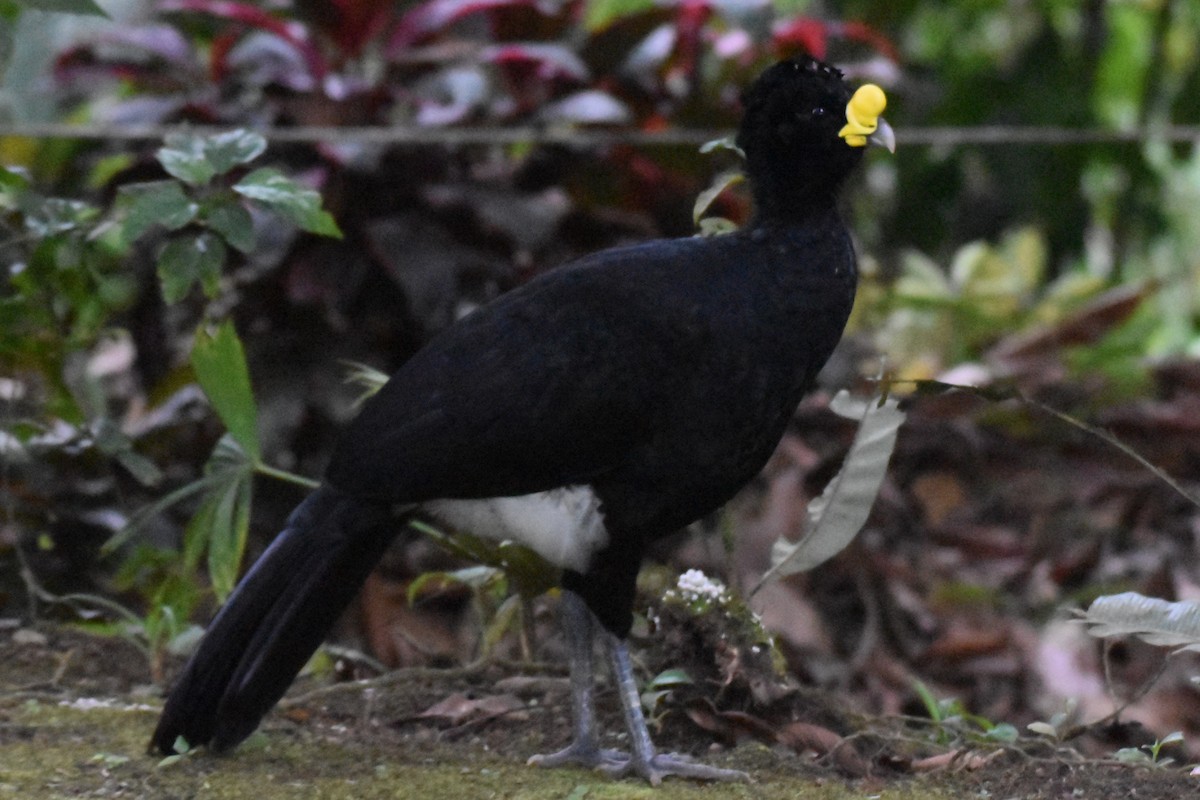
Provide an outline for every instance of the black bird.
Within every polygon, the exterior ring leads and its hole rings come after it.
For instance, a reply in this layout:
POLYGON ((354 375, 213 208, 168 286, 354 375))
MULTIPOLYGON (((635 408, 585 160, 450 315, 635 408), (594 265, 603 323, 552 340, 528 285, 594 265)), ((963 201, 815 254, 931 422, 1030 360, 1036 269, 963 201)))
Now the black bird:
POLYGON ((341 436, 320 487, 302 502, 217 615, 166 702, 151 745, 170 754, 179 739, 221 751, 242 742, 284 693, 401 528, 404 514, 422 513, 476 535, 522 542, 562 568, 562 614, 570 651, 574 740, 565 750, 530 759, 542 765, 583 764, 617 775, 633 772, 656 784, 667 774, 702 779, 739 779, 746 776, 655 751, 644 722, 627 649, 636 577, 647 544, 717 509, 758 473, 774 450, 794 410, 841 336, 856 291, 856 264, 849 235, 835 208, 835 195, 870 141, 892 145, 891 130, 879 117, 885 101, 878 87, 864 86, 853 98, 840 72, 809 57, 770 66, 743 95, 744 116, 736 142, 744 152, 757 210, 750 226, 720 237, 665 240, 606 250, 546 273, 469 315, 431 340, 366 405, 341 436), (600 749, 593 706, 593 640, 605 643, 620 693, 631 753, 600 749))

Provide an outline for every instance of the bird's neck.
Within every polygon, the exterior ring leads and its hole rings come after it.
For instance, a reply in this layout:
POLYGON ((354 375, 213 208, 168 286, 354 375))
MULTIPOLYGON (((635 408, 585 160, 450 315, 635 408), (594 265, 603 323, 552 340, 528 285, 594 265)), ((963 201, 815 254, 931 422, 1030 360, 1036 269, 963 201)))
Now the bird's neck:
POLYGON ((781 233, 800 227, 810 228, 827 224, 842 225, 837 208, 835 195, 830 192, 822 196, 802 196, 793 202, 781 202, 775 199, 778 195, 756 196, 755 211, 749 228, 762 230, 768 234, 781 233))

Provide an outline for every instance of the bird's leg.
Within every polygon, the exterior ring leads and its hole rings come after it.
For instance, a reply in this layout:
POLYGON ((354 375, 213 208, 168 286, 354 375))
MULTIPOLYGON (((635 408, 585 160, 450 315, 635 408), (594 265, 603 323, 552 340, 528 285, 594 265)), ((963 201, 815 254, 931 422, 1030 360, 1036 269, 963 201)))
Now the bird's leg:
POLYGON ((748 781, 750 776, 740 771, 717 768, 696 762, 683 755, 657 753, 649 734, 641 707, 641 700, 633 674, 627 645, 625 641, 605 632, 614 678, 617 684, 632 751, 632 755, 625 762, 598 766, 609 774, 622 775, 634 772, 657 786, 665 776, 671 775, 701 780, 748 781))
POLYGON ((573 741, 568 747, 556 753, 532 756, 527 763, 549 767, 571 764, 604 769, 616 767, 629 762, 629 756, 619 751, 599 749, 596 727, 594 701, 593 639, 596 631, 596 621, 580 596, 564 589, 561 596, 560 607, 563 628, 567 639, 570 670, 570 684, 573 724, 573 741))

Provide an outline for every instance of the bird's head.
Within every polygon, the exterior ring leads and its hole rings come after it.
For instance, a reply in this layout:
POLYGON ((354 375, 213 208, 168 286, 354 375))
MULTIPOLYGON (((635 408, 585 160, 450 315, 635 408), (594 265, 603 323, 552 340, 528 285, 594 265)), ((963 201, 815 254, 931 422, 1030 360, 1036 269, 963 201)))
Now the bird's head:
POLYGON ((887 101, 882 89, 868 83, 852 94, 840 71, 808 56, 780 62, 767 69, 743 94, 744 115, 736 142, 746 155, 746 168, 753 184, 760 213, 773 216, 803 209, 808 204, 827 202, 860 159, 867 145, 882 145, 894 151, 893 129, 880 117, 887 101))

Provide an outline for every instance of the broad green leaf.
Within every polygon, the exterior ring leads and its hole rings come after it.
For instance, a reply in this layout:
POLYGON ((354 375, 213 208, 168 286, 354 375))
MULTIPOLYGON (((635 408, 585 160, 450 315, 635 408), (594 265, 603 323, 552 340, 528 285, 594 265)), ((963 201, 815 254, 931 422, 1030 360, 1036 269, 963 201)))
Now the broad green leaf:
POLYGON ((107 17, 106 12, 92 0, 20 0, 19 5, 31 10, 107 17))
POLYGON ((157 151, 156 156, 163 167, 170 175, 190 185, 197 186, 208 183, 216 174, 216 170, 208 160, 204 137, 188 132, 176 132, 166 135, 164 142, 164 146, 157 151))
POLYGON ((319 193, 295 183, 276 170, 268 168, 261 168, 250 173, 232 188, 244 197, 255 201, 287 218, 303 230, 318 234, 341 238, 342 234, 332 216, 321 209, 321 198, 319 193))
POLYGON ((225 261, 227 250, 223 241, 210 231, 197 234, 178 236, 168 241, 160 253, 157 267, 164 297, 168 303, 174 303, 184 298, 196 282, 200 282, 206 295, 212 297, 218 293, 221 269, 225 261))
POLYGON ((124 226, 124 241, 130 244, 152 227, 159 225, 169 230, 177 230, 193 221, 200 206, 185 194, 179 183, 172 179, 147 183, 133 184, 121 187, 120 194, 131 200, 124 226))
POLYGON ((241 448, 250 462, 256 464, 261 460, 257 428, 257 408, 251 385, 243 347, 232 323, 226 320, 214 332, 198 331, 191 353, 191 362, 199 384, 233 439, 241 448))
POLYGON ((205 223, 213 230, 222 236, 229 245, 244 253, 248 253, 255 247, 256 237, 251 216, 247 210, 236 201, 226 200, 212 207, 204 216, 205 223))
POLYGON ((267 146, 266 140, 259 134, 241 129, 237 129, 207 137, 204 141, 204 151, 206 159, 217 175, 224 174, 237 166, 248 163, 263 153, 267 146))

